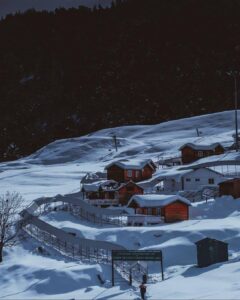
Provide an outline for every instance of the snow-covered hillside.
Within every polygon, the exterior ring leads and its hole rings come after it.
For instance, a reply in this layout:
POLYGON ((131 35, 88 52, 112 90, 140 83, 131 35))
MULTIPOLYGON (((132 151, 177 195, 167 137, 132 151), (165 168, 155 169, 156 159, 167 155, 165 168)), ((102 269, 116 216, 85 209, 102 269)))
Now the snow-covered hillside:
MULTIPOLYGON (((118 228, 113 226, 97 227, 89 222, 84 222, 69 215, 65 212, 55 212, 41 217, 46 221, 57 227, 76 232, 77 236, 114 242, 132 249, 163 249, 166 281, 148 285, 148 299, 186 299, 195 298, 214 299, 239 298, 239 292, 240 286, 238 278, 240 274, 239 250, 240 222, 240 202, 227 198, 209 201, 208 205, 202 202, 194 204, 191 210, 191 220, 174 224, 145 227, 118 228), (199 269, 194 266, 196 262, 196 251, 194 242, 205 236, 221 239, 229 243, 230 262, 222 264, 217 264, 207 268, 199 269)), ((43 196, 53 196, 57 194, 65 194, 78 191, 80 179, 88 172, 104 171, 105 165, 117 159, 150 158, 155 161, 162 157, 179 156, 178 148, 186 142, 192 142, 205 144, 219 142, 228 147, 233 141, 234 112, 228 111, 220 113, 162 123, 157 125, 145 126, 128 126, 101 130, 83 137, 57 141, 46 146, 30 156, 17 161, 0 164, 0 193, 10 190, 18 191, 25 197, 27 204, 34 199, 43 196), (115 151, 112 136, 116 135, 119 143, 117 152, 115 151), (201 131, 201 136, 197 138, 196 127, 201 131)), ((96 264, 85 264, 66 257, 47 247, 48 255, 44 256, 36 252, 36 248, 40 243, 32 239, 23 240, 17 247, 5 252, 5 260, 1 266, 0 287, 0 298, 7 299, 33 298, 62 299, 70 298, 83 299, 135 299, 140 294, 135 287, 131 288, 124 283, 111 289, 110 284, 110 267, 96 264), (106 284, 101 286, 95 274, 101 274, 106 280, 106 284)), ((237 154, 231 153, 232 158, 239 159, 237 154)))
MULTIPOLYGON (((216 142, 220 142, 225 146, 233 144, 232 135, 234 131, 234 113, 230 111, 225 112, 173 121, 163 123, 155 125, 143 126, 127 126, 115 128, 105 129, 82 137, 56 141, 50 144, 28 157, 12 162, 0 164, 0 193, 9 190, 14 190, 22 193, 25 198, 30 201, 41 196, 52 196, 59 193, 70 193, 79 190, 79 180, 88 172, 104 171, 106 164, 118 159, 144 158, 145 159, 151 158, 155 161, 164 157, 180 156, 178 148, 186 142, 192 142, 206 144, 216 142), (119 144, 117 153, 115 150, 112 135, 116 134, 119 144), (196 127, 202 132, 201 136, 197 138, 196 127)), ((232 154, 236 157, 236 153, 232 154)))
POLYGON ((19 12, 23 12, 30 9, 34 9, 39 11, 44 10, 52 11, 59 7, 70 8, 74 7, 76 8, 80 6, 80 5, 88 7, 94 7, 92 6, 101 4, 104 7, 108 6, 111 4, 111 0, 1 0, 0 3, 0 18, 6 16, 7 14, 19 12))

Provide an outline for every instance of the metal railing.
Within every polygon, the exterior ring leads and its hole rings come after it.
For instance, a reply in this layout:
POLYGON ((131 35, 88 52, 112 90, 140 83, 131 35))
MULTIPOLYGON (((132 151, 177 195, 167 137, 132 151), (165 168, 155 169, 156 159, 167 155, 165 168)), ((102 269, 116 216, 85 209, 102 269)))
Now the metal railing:
POLYGON ((78 198, 79 195, 73 195, 59 196, 52 198, 41 198, 37 199, 26 209, 21 212, 23 229, 33 237, 50 245, 55 249, 67 255, 81 259, 85 258, 85 259, 105 262, 109 262, 111 258, 111 250, 122 250, 126 248, 122 246, 110 242, 81 238, 73 235, 61 229, 55 227, 40 219, 39 218, 40 215, 50 210, 56 210, 60 205, 62 208, 67 204, 69 209, 79 207, 82 214, 89 219, 94 216, 96 222, 96 217, 100 218, 101 221, 107 221, 106 217, 110 219, 110 216, 116 217, 122 210, 110 210, 95 208, 86 203, 78 198), (103 210, 105 218, 101 219, 103 216, 103 210), (94 215, 97 211, 99 214, 94 215))

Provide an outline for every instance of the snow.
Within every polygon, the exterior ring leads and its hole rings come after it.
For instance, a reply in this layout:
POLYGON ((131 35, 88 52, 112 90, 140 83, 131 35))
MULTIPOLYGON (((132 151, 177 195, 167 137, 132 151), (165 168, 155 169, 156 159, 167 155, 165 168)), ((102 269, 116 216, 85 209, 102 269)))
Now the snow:
MULTIPOLYGON (((201 202, 193 204, 190 208, 191 220, 180 223, 143 227, 130 227, 118 228, 113 226, 101 227, 81 221, 65 212, 59 213, 53 212, 41 218, 55 226, 68 231, 75 232, 78 236, 82 235, 86 238, 99 239, 118 243, 124 246, 133 249, 162 249, 164 257, 165 275, 166 281, 148 285, 149 299, 159 299, 157 295, 160 292, 163 299, 182 298, 196 298, 196 291, 199 298, 213 298, 218 297, 222 298, 238 294, 234 288, 231 295, 231 287, 237 284, 236 272, 239 272, 240 264, 238 260, 239 255, 240 223, 240 202, 235 200, 230 197, 224 197, 209 201, 209 203, 201 202), (195 242, 207 236, 213 238, 221 240, 229 244, 230 261, 223 264, 218 264, 202 269, 196 268, 196 249, 195 242), (216 286, 226 277, 224 286, 220 288, 221 294, 216 286), (226 288, 229 293, 224 293, 226 288), (219 268, 223 271, 219 274, 219 268), (194 288, 191 287, 191 281, 194 286, 194 288), (171 287, 175 286, 174 291, 171 287)), ((114 299, 127 299, 125 295, 126 289, 124 289, 120 295, 114 299)), ((133 297, 129 297, 127 291, 128 299, 135 299, 133 297)))
POLYGON ((184 203, 188 205, 191 205, 190 201, 183 197, 178 195, 168 195, 158 194, 154 195, 149 194, 145 195, 133 195, 128 204, 128 206, 130 205, 132 201, 134 201, 141 207, 163 207, 172 203, 176 201, 179 201, 184 203))
POLYGON ((83 263, 77 261, 73 261, 60 255, 56 252, 47 248, 49 255, 44 256, 37 253, 36 248, 40 245, 33 240, 23 243, 10 251, 7 258, 1 267, 1 291, 0 293, 1 299, 40 299, 44 298, 51 299, 61 299, 65 298, 69 299, 81 294, 86 299, 92 299, 101 291, 101 287, 95 288, 86 288, 92 284, 93 287, 99 285, 96 275, 99 273, 109 273, 109 267, 83 263), (58 298, 61 294, 65 296, 58 298))
MULTIPOLYGON (((53 212, 40 217, 55 227, 74 232, 80 237, 109 241, 119 244, 129 249, 162 249, 164 257, 164 268, 166 280, 161 283, 158 264, 149 264, 149 270, 155 282, 149 283, 147 289, 147 299, 239 299, 240 284, 238 279, 240 274, 239 248, 240 240, 240 201, 227 197, 205 202, 193 203, 190 209, 190 220, 179 223, 137 227, 128 227, 102 226, 83 221, 65 212, 53 212), (229 262, 214 265, 201 269, 196 267, 196 241, 205 237, 210 237, 229 243, 229 262)), ((26 200, 26 204, 39 197, 78 192, 80 188, 80 181, 87 173, 104 172, 105 166, 117 160, 144 160, 151 159, 155 162, 162 159, 181 155, 178 149, 185 143, 208 144, 220 142, 225 148, 233 143, 234 123, 234 112, 228 111, 219 113, 172 121, 150 126, 127 126, 105 129, 82 137, 55 141, 29 156, 20 160, 0 164, 0 193, 10 190, 20 192, 26 200), (112 135, 116 135, 119 145, 116 153, 112 135), (197 127, 203 134, 199 137, 195 136, 197 127)), ((138 283, 131 287, 125 282, 118 283, 116 287, 111 287, 110 281, 111 275, 110 266, 77 261, 66 257, 32 238, 27 237, 15 247, 4 251, 4 261, 1 265, 0 290, 0 298, 7 299, 119 299, 137 299, 139 296, 138 283), (39 246, 44 246, 50 255, 40 254, 35 250, 39 246), (107 281, 101 285, 95 274, 99 274, 107 281)), ((154 174, 152 181, 156 180, 169 174, 184 173, 176 167, 160 169, 154 174)), ((200 161, 240 159, 240 154, 233 151, 226 154, 205 158, 200 161)))
POLYGON ((206 145, 199 144, 187 143, 180 147, 180 150, 188 146, 189 147, 195 150, 214 150, 217 146, 221 146, 221 144, 219 143, 210 144, 206 145))
POLYGON ((82 184, 82 188, 83 188, 85 192, 98 192, 100 189, 108 191, 113 191, 118 189, 119 188, 119 184, 116 181, 112 180, 101 180, 103 181, 98 181, 94 183, 90 184, 82 184))
MULTIPOLYGON (((230 111, 220 113, 167 122, 155 125, 143 126, 128 126, 106 129, 82 137, 56 141, 44 147, 28 157, 12 162, 0 164, 0 191, 13 190, 20 192, 29 202, 36 198, 43 196, 53 196, 56 194, 62 194, 71 193, 79 190, 80 186, 80 181, 87 173, 96 171, 103 172, 106 165, 114 161, 122 159, 151 159, 155 161, 164 157, 179 156, 180 152, 178 150, 183 143, 190 142, 196 143, 201 142, 206 143, 221 142, 225 145, 230 145, 232 141, 234 113, 230 111), (119 142, 118 152, 116 153, 112 137, 115 133, 119 142), (202 136, 197 138, 195 130, 196 127, 201 128, 202 136)), ((228 157, 239 159, 239 155, 234 152, 227 154, 209 157, 205 158, 199 161, 219 160, 228 157)), ((152 179, 170 174, 176 174, 177 167, 169 169, 159 169, 152 179)))
POLYGON ((107 169, 112 166, 115 165, 123 169, 138 170, 142 169, 147 165, 149 165, 153 170, 153 164, 152 160, 148 160, 132 159, 128 160, 124 159, 126 160, 115 161, 109 164, 104 168, 107 169))

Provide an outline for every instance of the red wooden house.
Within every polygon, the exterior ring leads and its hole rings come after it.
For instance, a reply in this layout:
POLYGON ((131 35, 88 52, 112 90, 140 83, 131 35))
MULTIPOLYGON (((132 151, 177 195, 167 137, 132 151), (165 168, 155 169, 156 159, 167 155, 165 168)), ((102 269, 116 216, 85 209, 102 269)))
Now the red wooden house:
POLYGON ((151 178, 157 167, 156 167, 155 163, 151 160, 147 160, 141 161, 133 160, 129 161, 127 160, 123 160, 121 161, 117 161, 110 164, 105 167, 107 171, 107 179, 110 180, 114 180, 118 182, 127 182, 131 180, 132 181, 137 182, 145 180, 151 178))
POLYGON ((240 178, 235 178, 233 179, 227 180, 220 183, 219 184, 219 195, 221 196, 226 195, 230 195, 234 198, 240 198, 240 178))
POLYGON ((135 209, 135 214, 148 216, 152 216, 159 217, 159 219, 164 219, 164 222, 168 223, 173 222, 187 220, 189 219, 189 206, 191 206, 190 201, 185 198, 178 195, 169 195, 149 194, 144 195, 136 195, 132 197, 127 206, 135 209))
POLYGON ((209 145, 198 145, 190 143, 188 143, 184 145, 179 149, 181 151, 182 157, 182 163, 185 164, 191 163, 201 158, 210 156, 215 155, 223 154, 224 153, 224 149, 222 145, 220 143, 216 143, 209 145))
POLYGON ((121 184, 117 191, 118 193, 119 204, 123 205, 127 205, 127 204, 133 195, 140 195, 144 193, 144 189, 132 181, 129 181, 129 182, 121 184))
POLYGON ((144 191, 142 187, 131 181, 124 183, 118 183, 113 180, 109 180, 105 181, 101 181, 90 184, 83 184, 81 190, 85 199, 89 202, 94 205, 105 207, 111 205, 126 205, 132 196, 138 194, 143 194, 144 191))

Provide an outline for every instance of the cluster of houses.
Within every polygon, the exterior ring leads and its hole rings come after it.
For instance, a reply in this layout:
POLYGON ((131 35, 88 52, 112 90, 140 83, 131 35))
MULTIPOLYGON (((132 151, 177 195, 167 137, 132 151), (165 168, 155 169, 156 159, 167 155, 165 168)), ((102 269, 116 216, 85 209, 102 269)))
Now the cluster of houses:
MULTIPOLYGON (((172 174, 161 176, 160 172, 155 177, 157 166, 151 159, 145 160, 121 160, 113 162, 105 167, 107 175, 105 179, 89 182, 81 182, 81 190, 84 200, 93 205, 101 207, 118 206, 123 206, 131 211, 128 217, 128 224, 133 225, 154 224, 162 222, 175 222, 189 219, 189 207, 191 203, 185 196, 179 195, 179 191, 198 191, 206 187, 217 187, 220 195, 231 195, 236 198, 240 197, 240 179, 227 179, 224 175, 209 168, 196 168, 177 171, 172 174), (146 183, 157 177, 157 183, 153 181, 155 184, 156 189, 153 191, 146 190, 146 183)), ((189 143, 184 145, 180 149, 182 156, 182 163, 187 164, 191 163, 201 158, 224 153, 224 149, 221 144, 217 143, 210 145, 197 145, 189 143)))

